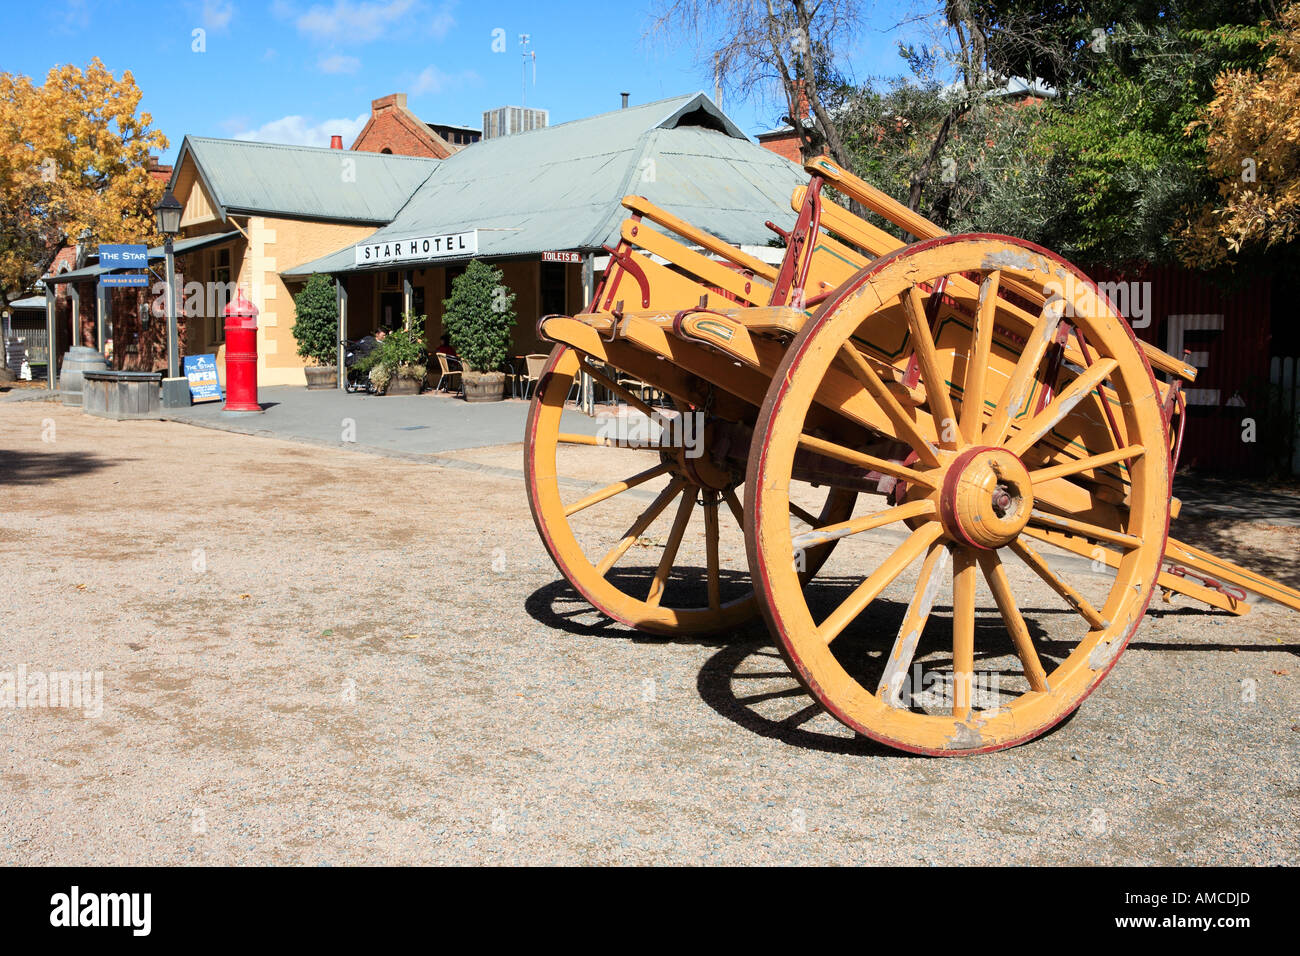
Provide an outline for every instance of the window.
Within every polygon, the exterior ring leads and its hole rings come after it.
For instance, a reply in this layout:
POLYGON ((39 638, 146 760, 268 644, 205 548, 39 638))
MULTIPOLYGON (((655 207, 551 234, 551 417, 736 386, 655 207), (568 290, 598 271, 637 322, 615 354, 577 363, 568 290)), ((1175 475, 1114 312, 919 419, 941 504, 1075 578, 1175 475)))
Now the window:
POLYGON ((209 310, 214 313, 209 317, 212 327, 212 331, 208 341, 215 343, 224 342, 224 308, 229 298, 226 293, 231 281, 230 248, 223 248, 211 253, 209 257, 208 290, 205 305, 211 304, 209 310))
POLYGON ((565 314, 567 310, 566 285, 566 267, 564 263, 542 262, 540 276, 540 293, 541 315, 565 314))

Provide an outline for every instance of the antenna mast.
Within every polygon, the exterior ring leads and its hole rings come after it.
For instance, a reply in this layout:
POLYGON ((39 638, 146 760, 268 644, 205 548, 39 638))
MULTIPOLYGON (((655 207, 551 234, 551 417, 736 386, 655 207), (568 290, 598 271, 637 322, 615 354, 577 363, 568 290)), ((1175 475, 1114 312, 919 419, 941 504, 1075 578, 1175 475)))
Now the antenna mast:
POLYGON ((536 52, 529 50, 530 40, 530 34, 520 34, 519 39, 521 47, 521 79, 522 93, 521 106, 526 108, 527 74, 528 63, 531 58, 533 70, 533 86, 536 84, 536 52))

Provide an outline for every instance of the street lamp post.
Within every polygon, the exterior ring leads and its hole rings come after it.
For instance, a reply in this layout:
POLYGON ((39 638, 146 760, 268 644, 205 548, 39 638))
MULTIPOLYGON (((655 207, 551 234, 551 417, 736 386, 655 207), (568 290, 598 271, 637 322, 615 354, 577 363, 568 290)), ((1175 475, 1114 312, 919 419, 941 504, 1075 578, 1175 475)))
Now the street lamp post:
POLYGON ((173 238, 179 231, 180 220, 183 209, 168 187, 155 209, 158 231, 164 235, 168 333, 168 377, 173 379, 179 376, 179 349, 175 294, 175 271, 173 238))

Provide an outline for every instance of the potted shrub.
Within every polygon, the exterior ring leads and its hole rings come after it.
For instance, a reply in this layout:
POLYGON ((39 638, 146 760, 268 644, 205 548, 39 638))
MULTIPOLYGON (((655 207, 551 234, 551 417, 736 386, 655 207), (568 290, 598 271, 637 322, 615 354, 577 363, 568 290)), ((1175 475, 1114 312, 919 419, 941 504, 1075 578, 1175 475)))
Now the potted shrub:
POLYGON ((501 270, 477 260, 472 260, 464 273, 452 282, 451 298, 444 300, 444 324, 451 344, 464 366, 462 377, 466 401, 501 401, 504 397, 506 375, 499 369, 507 358, 511 331, 516 321, 513 305, 515 294, 503 286, 501 270))
POLYGON ((387 334, 355 367, 369 375, 369 380, 378 394, 400 395, 419 394, 428 371, 423 329, 426 317, 408 312, 404 314, 402 327, 387 334))
POLYGON ((326 275, 314 274, 294 297, 295 319, 292 331, 297 343, 297 354, 309 361, 305 369, 308 389, 334 388, 337 384, 338 316, 335 285, 326 275))

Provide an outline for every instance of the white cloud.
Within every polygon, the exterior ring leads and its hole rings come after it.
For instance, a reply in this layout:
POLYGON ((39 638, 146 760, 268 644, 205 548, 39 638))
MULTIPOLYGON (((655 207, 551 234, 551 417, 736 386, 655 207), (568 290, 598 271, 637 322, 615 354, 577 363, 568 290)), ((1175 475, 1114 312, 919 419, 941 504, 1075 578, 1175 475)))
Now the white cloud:
POLYGON ((200 19, 203 27, 211 31, 219 31, 224 29, 229 23, 235 11, 233 4, 228 2, 223 3, 219 0, 204 0, 200 19))
POLYGON ((373 2, 354 2, 350 0, 335 0, 332 6, 314 5, 296 19, 295 23, 300 32, 323 41, 365 43, 381 37, 393 24, 412 11, 414 0, 377 0, 373 2))
POLYGON ((408 85, 408 91, 411 95, 438 94, 461 86, 468 82, 479 80, 478 74, 473 71, 463 71, 459 73, 451 74, 446 73, 434 65, 430 65, 420 72, 408 85))
POLYGON ((322 73, 331 74, 349 74, 357 72, 361 65, 361 61, 356 57, 338 54, 321 58, 318 62, 318 68, 322 73))
POLYGON ((287 116, 266 123, 254 129, 237 132, 233 138, 241 140, 307 146, 328 146, 332 135, 341 135, 345 148, 351 145, 370 116, 366 111, 353 119, 344 118, 330 119, 314 124, 308 118, 298 115, 287 116))
POLYGON ((456 0, 446 0, 433 14, 430 25, 430 31, 435 38, 442 39, 457 24, 451 10, 456 6, 456 0))

